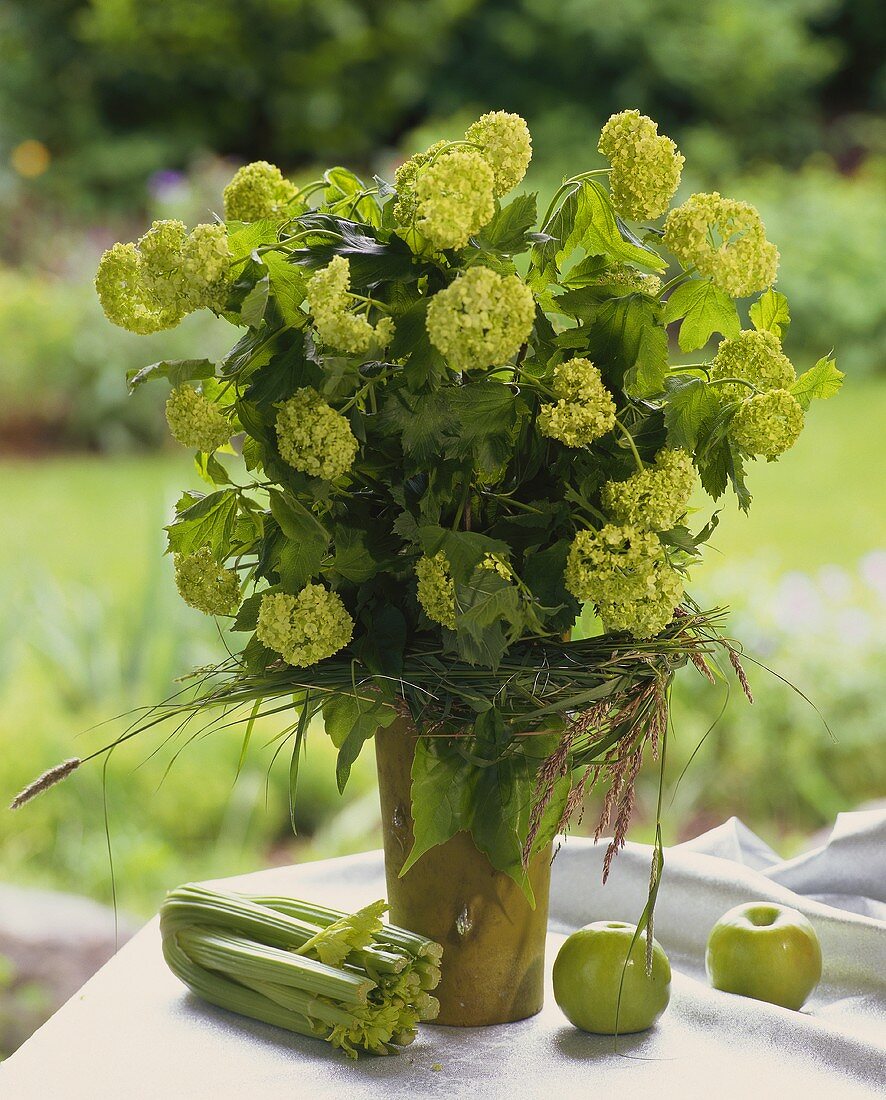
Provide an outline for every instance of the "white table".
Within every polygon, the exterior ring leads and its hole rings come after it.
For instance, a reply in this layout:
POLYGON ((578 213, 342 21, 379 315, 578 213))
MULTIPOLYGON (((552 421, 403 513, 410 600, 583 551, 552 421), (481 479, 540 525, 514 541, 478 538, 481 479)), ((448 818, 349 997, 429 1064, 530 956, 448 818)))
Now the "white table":
MULTIPOLYGON (((840 1100, 886 1094, 886 814, 841 814, 830 842, 818 851, 784 864, 735 819, 697 840, 668 850, 655 931, 671 958, 674 974, 671 1006, 655 1030, 614 1041, 577 1032, 566 1023, 549 994, 545 1010, 534 1019, 504 1026, 470 1030, 424 1026, 418 1040, 398 1057, 361 1059, 355 1065, 324 1044, 243 1019, 201 1003, 184 989, 162 963, 156 919, 146 926, 0 1069, 1 1100, 222 1100, 250 1096, 268 1100, 366 1097, 522 1098, 617 1100, 742 1096, 786 1100, 840 1100), (822 940, 826 968, 822 986, 801 1014, 711 990, 703 977, 703 949, 709 927, 730 906, 755 897, 790 903, 808 913, 822 940)), ((565 932, 597 918, 635 919, 642 909, 648 876, 649 848, 631 843, 619 857, 608 886, 600 887, 601 846, 570 839, 554 861, 549 965, 565 932)), ((358 856, 262 872, 226 881, 231 888, 297 895, 350 909, 385 895, 380 852, 358 856)))

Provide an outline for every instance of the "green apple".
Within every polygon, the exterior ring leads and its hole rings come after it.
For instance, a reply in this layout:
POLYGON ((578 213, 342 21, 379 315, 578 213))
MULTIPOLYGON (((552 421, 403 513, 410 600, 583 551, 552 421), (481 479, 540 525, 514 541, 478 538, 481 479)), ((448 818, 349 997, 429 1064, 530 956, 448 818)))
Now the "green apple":
POLYGON ((796 1010, 800 1009, 820 980, 822 969, 822 959, 819 941, 812 924, 797 909, 766 902, 755 902, 739 905, 730 910, 716 923, 709 936, 705 959, 707 974, 713 987, 796 1010))
POLYGON ((651 976, 646 973, 646 933, 638 937, 628 960, 628 951, 636 929, 634 925, 613 921, 600 921, 588 925, 569 936, 560 949, 553 967, 553 985, 556 1002, 572 1024, 584 1031, 601 1034, 627 1034, 649 1029, 657 1020, 669 1004, 671 973, 668 957, 654 938, 651 976), (619 990, 621 986, 621 1002, 619 1006, 619 990))

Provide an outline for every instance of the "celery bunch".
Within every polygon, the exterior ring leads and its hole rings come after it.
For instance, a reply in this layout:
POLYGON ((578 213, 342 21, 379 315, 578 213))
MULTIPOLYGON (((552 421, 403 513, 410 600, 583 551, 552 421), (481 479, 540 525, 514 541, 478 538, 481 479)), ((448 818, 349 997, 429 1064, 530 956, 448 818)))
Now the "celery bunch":
POLYGON ((383 924, 380 918, 388 907, 383 900, 350 914, 290 898, 244 895, 188 884, 170 892, 160 911, 164 957, 173 972, 198 996, 218 1006, 308 1036, 322 1038, 355 1059, 361 1049, 385 1055, 415 1039, 418 1022, 434 1019, 440 1006, 430 992, 440 982, 441 945, 405 930, 383 924))

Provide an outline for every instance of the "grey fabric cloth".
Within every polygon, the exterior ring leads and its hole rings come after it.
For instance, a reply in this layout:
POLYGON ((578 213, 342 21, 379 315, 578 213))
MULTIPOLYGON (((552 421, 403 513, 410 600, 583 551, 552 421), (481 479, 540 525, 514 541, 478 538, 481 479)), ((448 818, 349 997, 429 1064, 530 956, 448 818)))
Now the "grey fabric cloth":
MULTIPOLYGON (((73 1100, 277 1098, 440 1097, 630 1100, 634 1097, 838 1100, 886 1095, 886 813, 841 814, 829 841, 818 850, 785 862, 735 819, 688 843, 668 849, 656 917, 656 934, 669 954, 674 972, 671 1006, 654 1030, 618 1040, 582 1034, 567 1025, 549 993, 545 1010, 533 1019, 499 1027, 468 1030, 426 1026, 415 1044, 398 1057, 349 1062, 328 1047, 213 1009, 190 996, 162 964, 156 920, 151 922, 0 1069, 2 1100, 37 1100, 51 1095, 73 1100), (824 957, 823 984, 800 1014, 710 989, 704 977, 703 951, 710 927, 731 906, 755 898, 790 904, 806 913, 820 934, 824 957)), ((604 846, 573 838, 563 844, 553 867, 549 965, 566 933, 601 918, 636 920, 646 899, 650 848, 630 843, 619 856, 606 888, 599 885, 604 846)), ((233 888, 292 894, 351 908, 384 895, 382 855, 375 853, 263 872, 226 881, 233 888)))

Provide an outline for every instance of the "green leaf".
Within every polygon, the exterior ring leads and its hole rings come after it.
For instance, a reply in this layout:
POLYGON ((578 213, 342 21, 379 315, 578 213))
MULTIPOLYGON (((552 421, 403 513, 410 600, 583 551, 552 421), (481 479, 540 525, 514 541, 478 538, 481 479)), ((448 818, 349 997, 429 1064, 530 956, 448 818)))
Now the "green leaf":
POLYGON ((256 627, 260 606, 265 593, 259 592, 251 595, 242 603, 231 629, 235 631, 254 631, 256 627))
POLYGON ((590 256, 603 255, 614 261, 630 263, 657 271, 664 271, 667 265, 659 255, 633 239, 625 240, 606 190, 596 181, 583 181, 568 197, 543 231, 555 238, 554 242, 541 244, 534 253, 536 266, 544 268, 550 282, 550 269, 554 269, 579 246, 590 256))
POLYGON ((680 318, 684 318, 679 331, 679 346, 684 352, 695 350, 704 346, 715 331, 727 337, 736 337, 740 330, 740 319, 734 302, 727 294, 705 279, 693 279, 677 287, 670 296, 664 306, 662 323, 666 325, 680 318))
POLYGON ((509 255, 523 252, 529 242, 529 236, 535 225, 537 218, 537 193, 517 195, 510 203, 498 209, 494 217, 475 238, 481 251, 491 251, 509 255))
POLYGON ((772 289, 767 289, 759 299, 750 306, 749 313, 750 319, 757 330, 771 332, 781 340, 782 329, 788 327, 791 320, 786 296, 772 289))
POLYGON ((497 764, 480 768, 474 798, 474 810, 470 831, 478 848, 485 853, 494 867, 510 876, 523 890, 531 906, 535 908, 535 900, 527 872, 522 863, 523 839, 527 835, 534 787, 533 776, 524 758, 508 758, 497 764))
POLYGON ((627 390, 632 396, 642 397, 654 396, 662 392, 667 374, 667 333, 658 322, 660 306, 642 294, 632 294, 622 298, 612 299, 602 304, 587 332, 587 356, 597 365, 610 388, 627 390))
POLYGON ((411 797, 414 841, 413 846, 400 872, 400 878, 431 848, 448 840, 458 832, 469 828, 478 769, 468 764, 457 751, 441 739, 418 737, 411 772, 411 797))
POLYGON ((280 584, 284 591, 296 594, 315 576, 319 573, 329 541, 328 533, 314 516, 290 495, 270 490, 269 495, 271 511, 284 537, 274 546, 273 565, 280 578, 280 584))
POLYGON ((173 523, 166 527, 169 551, 175 553, 189 553, 207 545, 218 560, 223 560, 230 548, 231 536, 237 514, 237 495, 233 490, 227 489, 201 497, 195 494, 186 494, 186 500, 193 501, 179 511, 173 523))
POLYGON ((293 262, 314 268, 325 266, 337 254, 349 259, 353 287, 372 287, 383 281, 399 279, 416 280, 422 272, 413 262, 413 253, 399 237, 389 235, 368 224, 358 224, 342 218, 317 212, 300 217, 299 225, 305 230, 318 229, 334 233, 338 239, 330 242, 328 237, 318 235, 309 248, 292 252, 293 262))
POLYGON ((215 364, 207 359, 193 359, 189 360, 160 361, 136 370, 127 371, 126 378, 129 390, 132 392, 146 382, 161 378, 167 379, 173 388, 185 382, 210 378, 215 375, 215 364))
POLYGON ((302 325, 306 318, 300 307, 304 301, 307 283, 303 268, 293 265, 283 254, 276 252, 264 253, 263 259, 268 271, 270 292, 278 304, 281 319, 288 325, 302 325))
POLYGON ((378 546, 372 546, 373 535, 359 528, 337 525, 334 532, 335 553, 332 568, 345 579, 356 584, 362 583, 374 576, 386 565, 392 564, 391 556, 378 546))
POLYGON ((234 222, 228 223, 228 247, 234 262, 245 260, 260 246, 277 242, 280 222, 272 219, 266 219, 252 223, 242 223, 234 222))
POLYGON ((434 461, 457 434, 458 423, 452 408, 452 389, 413 394, 400 387, 387 389, 380 409, 379 424, 384 431, 399 434, 404 451, 420 464, 434 461))
POLYGON ((484 381, 455 389, 452 395, 452 410, 458 420, 459 427, 458 436, 447 446, 447 453, 459 456, 473 456, 475 470, 493 474, 511 456, 517 419, 516 397, 510 387, 495 381, 484 381))
MULTIPOLYGON (((337 782, 339 791, 343 792, 349 777, 351 768, 366 741, 376 733, 378 729, 390 726, 397 716, 396 711, 388 704, 379 699, 368 699, 351 695, 335 695, 324 701, 322 709, 326 731, 339 751, 337 763, 337 782)), ((364 691, 369 691, 369 687, 364 687, 364 691)))
POLYGON ((663 409, 668 435, 668 442, 671 447, 684 449, 693 453, 696 449, 700 434, 710 426, 720 409, 719 399, 703 379, 686 376, 668 379, 667 394, 663 409))
POLYGON ((508 646, 521 631, 523 620, 520 595, 516 587, 493 570, 476 567, 467 583, 456 583, 456 631, 459 654, 471 664, 480 664, 495 670, 508 646))
POLYGON ((835 395, 842 386, 846 374, 837 368, 835 359, 830 356, 824 356, 815 365, 799 376, 791 388, 791 392, 797 399, 803 408, 808 409, 813 399, 827 399, 835 395))

